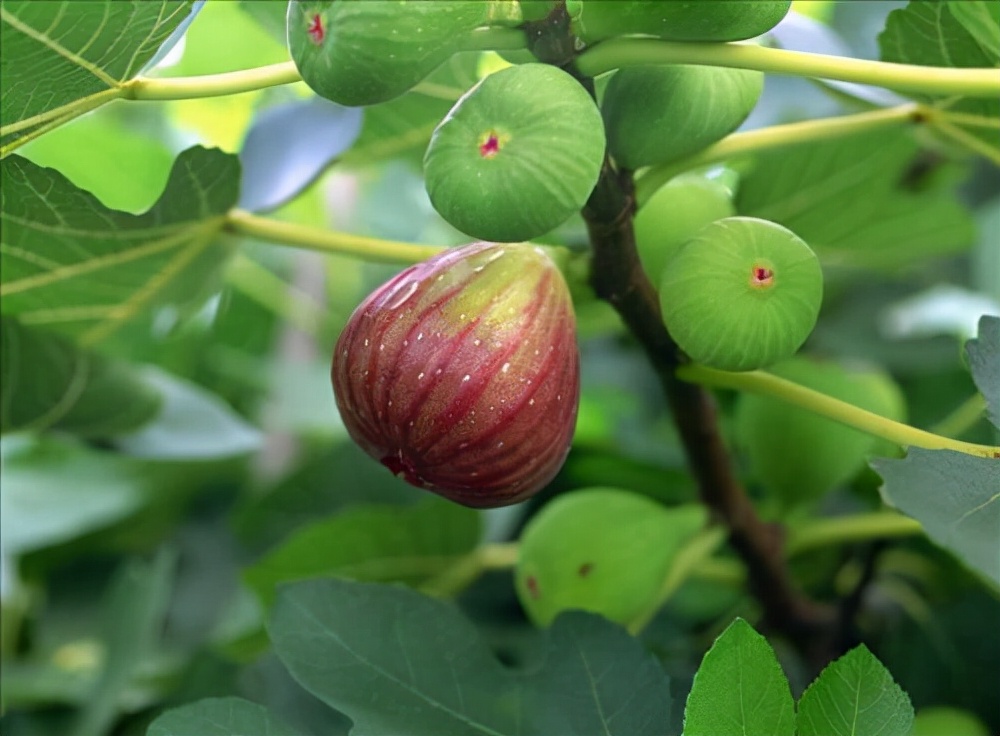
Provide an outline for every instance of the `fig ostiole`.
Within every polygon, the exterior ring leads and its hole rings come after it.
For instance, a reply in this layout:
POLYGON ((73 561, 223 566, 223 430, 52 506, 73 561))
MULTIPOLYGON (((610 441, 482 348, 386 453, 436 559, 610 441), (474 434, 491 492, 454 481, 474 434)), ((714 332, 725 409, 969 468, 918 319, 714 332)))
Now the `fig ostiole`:
POLYGON ((712 222, 698 231, 667 263, 658 282, 663 321, 676 343, 693 361, 724 370, 737 371, 755 370, 792 356, 805 341, 817 321, 823 294, 822 270, 814 252, 798 236, 776 223, 752 217, 729 217, 712 222))
POLYGON ((336 344, 331 375, 337 404, 350 436, 368 454, 410 483, 470 507, 488 508, 517 503, 542 489, 561 468, 572 441, 579 398, 579 363, 572 301, 561 272, 544 249, 528 244, 476 243, 449 250, 407 269, 370 294, 354 312, 336 344))

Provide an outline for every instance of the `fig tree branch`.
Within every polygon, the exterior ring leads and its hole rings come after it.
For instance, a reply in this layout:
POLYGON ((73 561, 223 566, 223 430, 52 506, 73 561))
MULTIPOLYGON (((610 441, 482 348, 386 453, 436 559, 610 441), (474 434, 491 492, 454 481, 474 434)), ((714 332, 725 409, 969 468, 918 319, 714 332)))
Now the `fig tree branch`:
POLYGON ((864 432, 905 447, 912 446, 932 450, 946 449, 986 458, 1000 458, 1000 447, 975 444, 952 439, 888 419, 851 404, 763 371, 750 371, 743 373, 727 372, 699 365, 688 364, 678 368, 677 375, 683 380, 709 386, 733 389, 768 395, 864 432))
POLYGON ((1000 76, 996 69, 978 68, 949 68, 892 63, 769 48, 747 43, 707 43, 673 42, 649 38, 619 38, 598 43, 579 55, 575 65, 581 74, 592 77, 623 67, 659 64, 692 64, 749 69, 788 75, 858 83, 917 93, 981 97, 991 98, 1000 95, 1000 76))
POLYGON ((271 243, 290 246, 330 254, 348 255, 372 262, 411 264, 425 260, 442 250, 442 246, 422 245, 356 235, 335 231, 330 231, 258 216, 242 210, 232 210, 227 214, 224 228, 227 232, 254 238, 271 243))

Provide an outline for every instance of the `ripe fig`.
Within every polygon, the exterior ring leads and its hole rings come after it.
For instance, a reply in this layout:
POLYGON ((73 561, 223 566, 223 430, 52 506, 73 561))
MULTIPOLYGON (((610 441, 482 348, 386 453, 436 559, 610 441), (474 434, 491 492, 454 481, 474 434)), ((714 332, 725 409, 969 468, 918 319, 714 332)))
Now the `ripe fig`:
POLYGON ((707 224, 671 258, 661 275, 659 293, 664 323, 675 341, 694 362, 729 371, 754 370, 792 356, 803 344, 817 322, 823 291, 822 271, 815 253, 796 234, 773 222, 751 217, 729 217, 707 224))
POLYGON ((579 360, 575 338, 575 317, 568 288, 559 270, 544 249, 527 244, 498 244, 479 242, 447 251, 407 269, 370 294, 355 311, 338 340, 333 357, 332 378, 337 404, 350 436, 371 456, 412 484, 470 507, 497 507, 521 501, 543 488, 562 467, 573 435, 579 397, 579 360))
POLYGON ((477 27, 487 23, 490 3, 456 0, 290 0, 287 13, 288 44, 292 57, 304 80, 318 95, 347 106, 370 105, 390 100, 408 91, 464 46, 464 42, 477 27))
POLYGON ((616 36, 634 34, 650 35, 673 41, 701 41, 710 42, 743 40, 760 35, 774 27, 787 14, 792 0, 700 0, 696 2, 680 2, 676 0, 568 0, 567 6, 573 19, 573 30, 584 42, 591 43, 616 36))
POLYGON ((615 72, 607 85, 601 105, 609 151, 622 166, 632 169, 665 163, 694 153, 714 143, 738 128, 754 108, 763 90, 764 74, 758 71, 689 65, 631 66, 615 72))

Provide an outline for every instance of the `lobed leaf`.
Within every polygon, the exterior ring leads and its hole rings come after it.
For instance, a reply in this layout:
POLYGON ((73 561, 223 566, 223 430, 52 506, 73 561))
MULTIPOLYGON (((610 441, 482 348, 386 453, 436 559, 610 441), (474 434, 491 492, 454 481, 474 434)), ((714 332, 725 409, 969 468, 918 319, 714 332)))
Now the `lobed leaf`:
POLYGON ((0 144, 7 150, 29 139, 49 126, 75 116, 70 106, 89 98, 90 109, 113 97, 109 93, 137 75, 182 22, 193 12, 192 0, 145 0, 89 2, 35 2, 23 0, 19 2, 4 2, 0 12, 0 43, 4 50, 2 62, 3 91, 0 95, 0 144))
POLYGON ((277 654, 304 688, 355 721, 354 734, 425 736, 504 735, 589 736, 594 733, 616 736, 664 735, 667 731, 670 707, 668 682, 656 660, 625 632, 602 619, 578 612, 559 617, 552 630, 546 662, 533 671, 520 674, 502 667, 479 636, 478 631, 449 604, 425 597, 406 588, 324 579, 289 585, 281 591, 268 629, 277 654))
POLYGON ((101 340, 132 319, 155 306, 170 305, 179 310, 198 302, 216 275, 229 252, 218 240, 226 212, 235 205, 238 194, 239 167, 235 157, 220 151, 194 147, 178 156, 162 196, 148 213, 133 215, 105 208, 93 195, 81 190, 55 170, 43 168, 15 155, 0 162, 3 185, 0 195, 0 285, 4 313, 18 316, 22 324, 44 326, 75 336, 83 345, 101 340))

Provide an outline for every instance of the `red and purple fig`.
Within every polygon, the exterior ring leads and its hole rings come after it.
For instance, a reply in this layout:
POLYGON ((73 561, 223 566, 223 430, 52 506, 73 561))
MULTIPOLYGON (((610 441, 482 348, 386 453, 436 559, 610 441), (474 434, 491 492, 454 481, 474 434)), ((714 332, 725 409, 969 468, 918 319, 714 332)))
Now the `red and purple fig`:
POLYGON ((406 481, 467 506, 485 508, 512 504, 535 494, 551 480, 563 464, 572 439, 579 400, 579 360, 575 336, 575 318, 568 288, 557 266, 541 248, 528 244, 497 244, 480 242, 449 250, 405 270, 370 294, 352 315, 334 350, 332 377, 337 404, 350 436, 370 455, 406 481))

